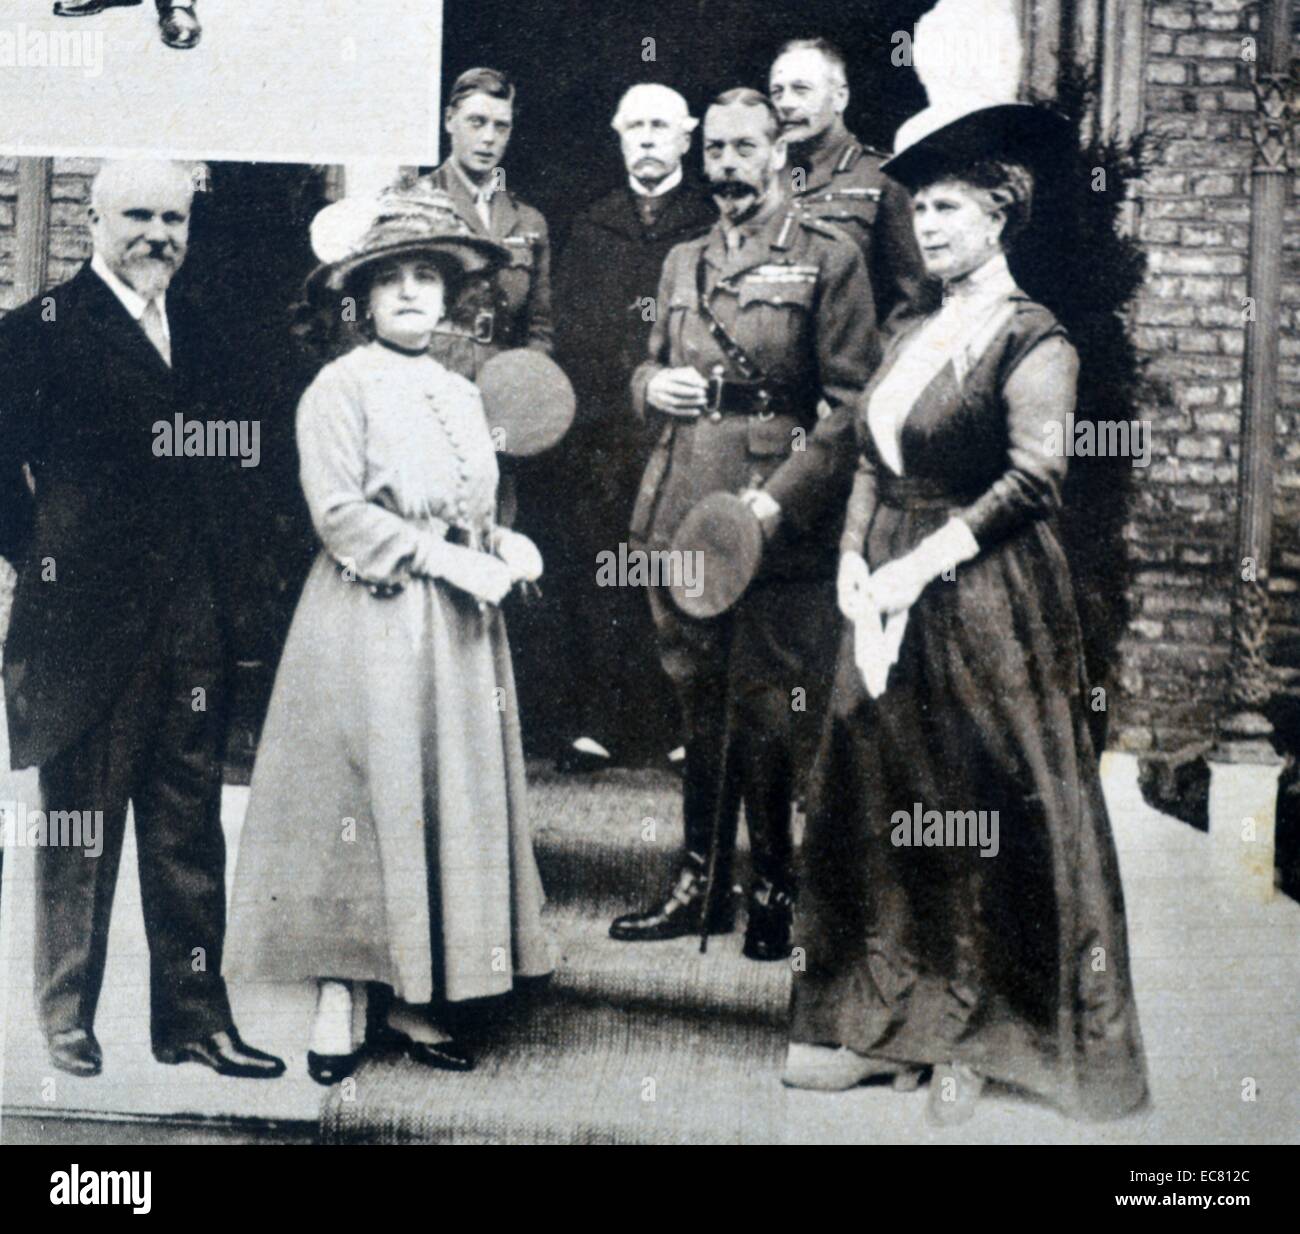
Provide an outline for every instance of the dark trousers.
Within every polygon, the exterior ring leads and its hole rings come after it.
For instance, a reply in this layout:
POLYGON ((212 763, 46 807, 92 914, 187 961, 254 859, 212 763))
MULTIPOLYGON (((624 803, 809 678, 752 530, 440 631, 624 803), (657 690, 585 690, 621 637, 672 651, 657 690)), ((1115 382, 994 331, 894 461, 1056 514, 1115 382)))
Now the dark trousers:
POLYGON ((563 490, 573 495, 572 516, 563 527, 562 559, 566 605, 571 618, 567 625, 572 703, 566 737, 589 736, 608 746, 619 763, 661 762, 666 753, 680 743, 680 728, 673 686, 662 669, 656 646, 656 630, 641 587, 608 586, 601 565, 618 559, 621 545, 632 546, 628 527, 651 444, 635 425, 621 432, 602 424, 575 435, 569 447, 563 490))
POLYGON ((72 1028, 92 1029, 103 979, 110 919, 129 803, 133 805, 145 926, 150 954, 150 1010, 154 1048, 186 1042, 228 1028, 232 1021, 221 969, 225 916, 225 849, 221 825, 221 695, 219 647, 209 585, 182 586, 117 699, 92 728, 40 768, 44 810, 102 811, 101 853, 93 857, 83 848, 45 846, 36 853, 36 997, 46 1035, 72 1028))
POLYGON ((833 585, 823 580, 758 581, 727 615, 703 622, 682 615, 665 591, 651 588, 650 601, 664 669, 677 689, 687 736, 683 807, 686 849, 701 857, 708 854, 715 812, 720 809, 719 880, 730 879, 740 804, 744 802, 755 879, 793 891, 791 807, 799 785, 806 774, 824 712, 829 669, 837 623, 833 585))

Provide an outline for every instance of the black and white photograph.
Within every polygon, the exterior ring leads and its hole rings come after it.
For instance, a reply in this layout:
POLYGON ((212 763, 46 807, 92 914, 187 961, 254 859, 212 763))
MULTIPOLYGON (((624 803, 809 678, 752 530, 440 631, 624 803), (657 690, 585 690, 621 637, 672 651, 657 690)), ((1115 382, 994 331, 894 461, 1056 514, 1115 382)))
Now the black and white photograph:
POLYGON ((0 1143, 43 1152, 35 1206, 117 1205, 135 1213, 193 1213, 167 1178, 224 1145, 270 1180, 269 1146, 869 1146, 898 1183, 1035 1173, 1048 1201, 1117 1208, 1252 1206, 1285 1185, 1278 1146, 1300 1142, 1300 0, 385 0, 384 3, 0 4, 0 1143))

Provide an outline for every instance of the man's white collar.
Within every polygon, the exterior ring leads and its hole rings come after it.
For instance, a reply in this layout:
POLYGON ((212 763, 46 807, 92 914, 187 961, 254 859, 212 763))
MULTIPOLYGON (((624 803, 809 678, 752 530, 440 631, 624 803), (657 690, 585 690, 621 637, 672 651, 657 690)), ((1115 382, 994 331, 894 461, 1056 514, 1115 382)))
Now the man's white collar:
MULTIPOLYGON (((112 270, 99 252, 94 252, 91 261, 91 268, 106 284, 134 320, 140 321, 149 302, 126 283, 112 270)), ((167 330, 167 318, 165 306, 165 291, 156 297, 159 307, 165 331, 167 330)))
POLYGON ((648 188, 633 176, 629 176, 629 185, 634 194, 641 197, 656 198, 665 194, 675 188, 683 181, 683 167, 679 164, 675 170, 652 188, 648 188))
POLYGON ((474 201, 490 202, 496 191, 493 175, 489 175, 482 183, 475 182, 454 156, 450 161, 453 169, 460 179, 474 201))

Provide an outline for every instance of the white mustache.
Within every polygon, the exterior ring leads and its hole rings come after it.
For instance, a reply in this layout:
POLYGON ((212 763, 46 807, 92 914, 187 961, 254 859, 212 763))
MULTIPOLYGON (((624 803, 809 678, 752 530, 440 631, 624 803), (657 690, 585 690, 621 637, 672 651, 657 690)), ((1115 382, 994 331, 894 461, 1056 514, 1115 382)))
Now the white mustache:
POLYGON ((157 260, 171 264, 175 263, 176 252, 174 248, 168 248, 160 250, 151 247, 143 250, 130 250, 127 255, 129 260, 157 260))

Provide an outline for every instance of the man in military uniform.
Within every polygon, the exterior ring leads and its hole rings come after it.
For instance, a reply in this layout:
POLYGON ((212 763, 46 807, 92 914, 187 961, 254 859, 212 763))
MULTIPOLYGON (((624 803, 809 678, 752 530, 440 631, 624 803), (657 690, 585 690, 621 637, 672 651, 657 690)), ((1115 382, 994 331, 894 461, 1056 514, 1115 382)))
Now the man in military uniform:
POLYGON ((653 320, 650 312, 664 262, 673 245, 703 233, 717 219, 717 210, 697 180, 682 165, 697 124, 680 93, 657 83, 632 86, 620 100, 611 124, 619 138, 628 180, 596 201, 575 219, 556 269, 557 357, 574 385, 578 401, 576 421, 551 468, 555 490, 569 495, 564 517, 553 521, 563 571, 558 580, 568 620, 570 707, 559 733, 567 742, 557 761, 562 770, 589 771, 621 762, 660 761, 678 739, 671 688, 659 667, 650 620, 642 595, 597 585, 598 553, 619 551, 654 439, 648 426, 627 413, 628 386, 633 371, 644 358, 653 320))
POLYGON ((924 281, 923 267, 913 232, 910 200, 907 192, 880 169, 887 156, 863 144, 847 129, 843 117, 850 98, 844 57, 827 39, 795 39, 783 45, 770 69, 769 94, 779 113, 789 150, 788 181, 794 203, 810 214, 844 230, 863 250, 875 293, 878 318, 882 322, 900 303, 916 301, 924 281))
POLYGON ((854 455, 842 442, 849 417, 834 414, 854 401, 879 357, 872 295, 864 259, 855 244, 834 228, 790 209, 779 184, 786 153, 779 118, 769 99, 755 90, 726 91, 708 110, 704 122, 704 168, 722 217, 703 237, 675 246, 664 265, 648 357, 632 378, 635 407, 663 424, 633 516, 632 536, 651 549, 666 549, 690 507, 711 492, 746 493, 770 534, 759 575, 730 613, 700 621, 681 615, 661 588, 649 591, 663 662, 679 693, 688 738, 683 804, 687 854, 669 898, 645 912, 619 917, 610 936, 627 941, 669 938, 701 930, 720 934, 734 928, 730 867, 740 801, 745 805, 754 869, 744 953, 755 960, 788 956, 793 891, 790 817, 796 767, 796 722, 815 724, 817 707, 799 703, 828 671, 835 626, 836 527, 844 507, 854 455), (806 443, 802 484, 774 498, 760 489, 806 443), (708 895, 707 857, 716 815, 720 822, 715 894, 708 895), (827 443, 815 431, 819 399, 829 404, 835 438, 827 443))
POLYGON ((485 67, 464 71, 453 85, 443 120, 453 148, 450 157, 427 177, 431 184, 447 193, 473 232, 506 245, 512 261, 489 280, 472 282, 464 289, 455 314, 457 320, 436 334, 430 353, 448 368, 473 380, 490 357, 507 348, 530 347, 550 354, 553 340, 550 275, 551 257, 547 225, 542 215, 506 188, 501 164, 512 133, 515 88, 503 73, 485 67))
MULTIPOLYGON (((515 88, 505 74, 487 67, 463 71, 453 84, 443 120, 453 148, 450 157, 426 178, 431 185, 447 193, 473 233, 502 243, 511 254, 510 265, 487 277, 472 276, 460 291, 448 317, 434 333, 428 354, 453 371, 475 381, 484 363, 503 350, 528 347, 550 354, 553 348, 549 234, 544 216, 507 189, 501 165, 513 128, 515 88)), ((516 468, 503 462, 497 518, 504 525, 513 525, 519 504, 516 468)))

